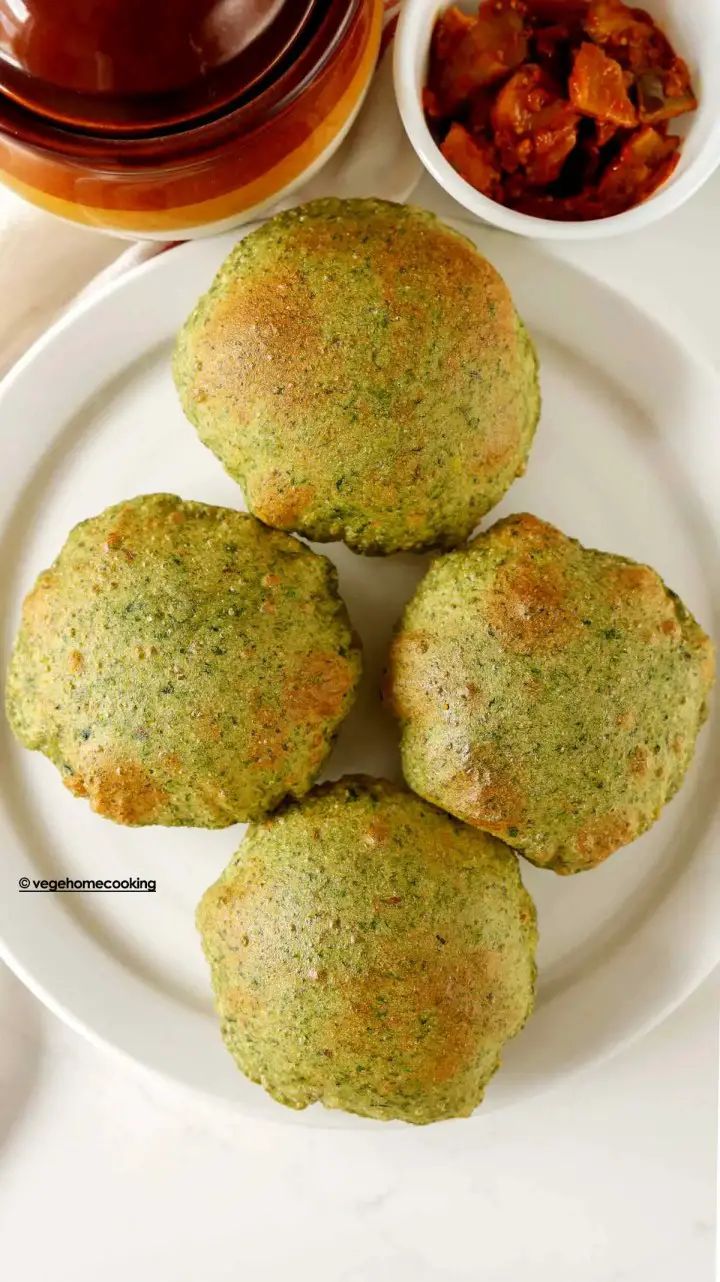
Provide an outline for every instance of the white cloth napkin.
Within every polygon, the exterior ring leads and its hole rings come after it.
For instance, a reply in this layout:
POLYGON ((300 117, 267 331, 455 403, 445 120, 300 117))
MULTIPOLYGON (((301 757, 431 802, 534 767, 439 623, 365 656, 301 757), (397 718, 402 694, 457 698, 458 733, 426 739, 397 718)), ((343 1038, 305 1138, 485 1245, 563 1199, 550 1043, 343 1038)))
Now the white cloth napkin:
MULTIPOLYGON (((11 192, 0 187, 0 297, 4 300, 0 316, 0 372, 4 372, 42 331, 79 296, 168 248, 163 242, 144 241, 135 243, 61 220, 22 201, 11 192)), ((421 165, 407 139, 397 109, 393 92, 391 42, 387 42, 360 114, 346 140, 322 170, 278 207, 289 207, 301 201, 330 194, 345 197, 373 195, 404 202, 420 178, 421 165)), ((398 5, 386 3, 387 36, 398 5)))

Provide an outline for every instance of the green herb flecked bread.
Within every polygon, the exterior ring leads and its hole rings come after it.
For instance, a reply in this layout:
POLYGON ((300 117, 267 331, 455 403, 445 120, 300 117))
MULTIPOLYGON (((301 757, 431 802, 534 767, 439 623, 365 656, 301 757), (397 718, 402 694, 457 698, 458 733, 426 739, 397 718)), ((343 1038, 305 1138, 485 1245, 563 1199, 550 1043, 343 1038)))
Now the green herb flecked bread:
POLYGON ((462 549, 435 561, 406 609, 390 655, 389 694, 402 724, 402 750, 405 779, 416 792, 476 827, 498 835, 533 862, 566 874, 590 868, 649 828, 680 785, 692 757, 714 673, 713 645, 684 606, 651 568, 618 556, 588 549, 532 515, 519 515, 502 520, 462 549))
POLYGON ((130 499, 74 527, 55 563, 41 574, 26 600, 8 677, 7 710, 13 731, 26 746, 44 752, 58 768, 66 786, 99 813, 120 823, 220 827, 263 814, 288 795, 300 796, 311 786, 328 754, 334 734, 352 702, 360 671, 360 657, 330 562, 290 537, 267 529, 246 514, 159 494, 130 499))
POLYGON ((502 278, 466 238, 421 209, 379 201, 325 199, 277 215, 238 243, 179 333, 173 370, 183 409, 203 440, 243 488, 249 509, 265 523, 322 541, 342 539, 361 554, 458 545, 524 468, 540 410, 536 357, 502 278))
POLYGON ((300 1109, 315 1102, 370 1117, 422 1123, 469 1114, 482 1100, 485 1085, 498 1067, 503 1044, 519 1032, 533 1008, 536 932, 534 904, 522 885, 516 856, 499 841, 457 822, 404 789, 381 781, 349 777, 319 788, 250 829, 234 858, 200 903, 197 914, 225 1042, 241 1070, 285 1105, 300 1109))

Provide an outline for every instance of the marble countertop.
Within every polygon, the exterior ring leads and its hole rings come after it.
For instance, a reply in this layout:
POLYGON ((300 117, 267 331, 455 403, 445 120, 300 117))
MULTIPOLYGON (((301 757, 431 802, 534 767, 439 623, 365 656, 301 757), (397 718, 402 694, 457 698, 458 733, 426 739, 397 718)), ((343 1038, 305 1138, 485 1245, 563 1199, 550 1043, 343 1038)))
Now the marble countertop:
POLYGON ((484 1118, 479 1125, 379 1133, 328 1131, 252 1123, 187 1099, 94 1050, 45 1011, 6 971, 0 983, 0 1250, 3 1275, 14 1282, 37 1282, 58 1274, 78 1282, 234 1282, 243 1277, 259 1282, 511 1282, 712 1282, 719 980, 710 980, 684 1007, 638 1045, 565 1089, 484 1118))
MULTIPOLYGON (((92 1048, 43 1009, 8 972, 0 968, 0 1272, 11 1282, 37 1282, 58 1274, 78 1282, 235 1282, 239 1276, 262 1282, 488 1282, 709 1282, 713 1278, 720 978, 715 973, 680 1011, 635 1046, 564 1088, 505 1111, 493 1112, 474 1125, 402 1130, 342 1132, 253 1123, 192 1099, 92 1048)), ((565 258, 633 297, 670 326, 676 326, 716 365, 720 364, 715 313, 720 274, 720 174, 682 211, 637 237, 539 250, 565 258)), ((452 212, 425 178, 413 199, 452 212)), ((97 242, 99 263, 112 256, 107 241, 97 242)))

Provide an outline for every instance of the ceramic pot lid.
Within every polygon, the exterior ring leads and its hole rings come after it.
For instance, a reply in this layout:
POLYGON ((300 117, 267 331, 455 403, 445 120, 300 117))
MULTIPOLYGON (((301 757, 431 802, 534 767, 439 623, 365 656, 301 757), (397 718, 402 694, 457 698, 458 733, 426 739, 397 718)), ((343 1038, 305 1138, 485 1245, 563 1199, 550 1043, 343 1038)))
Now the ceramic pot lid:
POLYGON ((217 112, 232 101, 245 98, 300 46, 310 21, 324 7, 323 0, 0 0, 0 90, 28 109, 73 128, 124 134, 168 129, 217 112))

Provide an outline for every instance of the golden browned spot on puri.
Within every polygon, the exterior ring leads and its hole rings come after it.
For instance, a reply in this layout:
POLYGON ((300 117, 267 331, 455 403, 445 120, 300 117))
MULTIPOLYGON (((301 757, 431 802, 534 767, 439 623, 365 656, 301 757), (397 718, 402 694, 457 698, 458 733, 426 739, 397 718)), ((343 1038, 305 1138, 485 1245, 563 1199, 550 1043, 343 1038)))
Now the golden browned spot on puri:
POLYGON ((68 657, 68 668, 71 673, 77 674, 83 670, 84 666, 84 658, 81 652, 75 649, 69 652, 68 657))
POLYGON ((74 796, 81 798, 87 797, 87 790, 83 776, 76 773, 63 778, 63 782, 66 788, 73 793, 74 796))
POLYGON ((219 784, 210 779, 199 778, 194 786, 200 801, 205 806, 205 818, 212 822, 235 822, 237 817, 237 807, 230 804, 225 791, 219 784))
POLYGON ((489 763, 473 765, 453 775, 443 790, 451 809, 472 825, 494 834, 506 835, 508 827, 521 827, 526 822, 527 798, 525 791, 521 788, 516 775, 512 775, 489 763))
POLYGON ((293 485, 287 481, 276 471, 249 486, 248 495, 254 515, 269 525, 283 529, 292 529, 300 523, 314 501, 315 489, 311 484, 293 485))
POLYGON ((199 929, 203 931, 206 942, 216 943, 217 939, 222 938, 231 931, 242 934, 243 895, 237 884, 222 878, 210 886, 203 895, 196 912, 196 920, 199 929))
MULTIPOLYGON (((498 348, 497 330, 505 324, 510 331, 515 327, 514 309, 506 286, 493 267, 478 256, 474 247, 437 223, 413 222, 413 254, 408 256, 405 238, 394 228, 395 211, 391 212, 392 236, 383 237, 381 223, 378 236, 371 236, 369 247, 373 269, 373 286, 379 305, 385 308, 390 321, 384 336, 384 373, 395 378, 407 365, 419 348, 436 338, 436 324, 426 302, 437 304, 437 297, 427 300, 427 279, 443 279, 446 295, 458 298, 461 291, 469 294, 466 311, 455 306, 446 319, 456 328, 457 340, 467 352, 474 350, 485 360, 489 343, 498 348)), ((339 253, 332 226, 315 219, 293 227, 293 253, 320 262, 339 253)), ((326 282, 323 293, 327 312, 343 314, 347 276, 340 283, 326 282)), ((368 229, 366 220, 346 214, 342 227, 349 240, 355 233, 362 241, 368 229)), ((365 363, 367 377, 376 382, 378 373, 371 350, 355 352, 355 359, 365 363)), ((447 359, 459 358, 452 348, 447 359)))
POLYGON ((388 666, 383 681, 382 696, 396 716, 407 718, 432 710, 434 704, 424 684, 424 674, 427 667, 426 655, 432 639, 425 630, 402 630, 393 638, 388 659, 388 666))
MULTIPOLYGON (((428 281, 443 280, 444 294, 432 300, 442 305, 444 298, 455 300, 448 319, 462 334, 463 345, 475 343, 485 352, 487 347, 484 329, 491 330, 493 346, 497 346, 496 329, 506 323, 511 329, 514 324, 514 310, 507 287, 490 263, 478 255, 474 247, 438 224, 431 224, 426 227, 416 226, 413 230, 413 253, 409 258, 404 237, 394 236, 376 250, 377 280, 390 314, 394 318, 402 316, 406 323, 406 334, 432 333, 435 328, 434 314, 417 297, 417 293, 428 295, 428 281), (472 327, 457 302, 467 291, 469 295, 467 311, 472 314, 472 327), (490 316, 492 303, 495 315, 490 316)), ((410 349, 405 345, 401 351, 407 361, 410 349)), ((447 353, 451 363, 455 354, 452 350, 447 353)))
POLYGON ((492 588, 488 594, 486 612, 488 622, 503 646, 526 653, 561 649, 568 645, 578 633, 581 625, 577 610, 570 605, 568 585, 561 567, 554 562, 537 560, 530 556, 521 556, 498 567, 492 588))
POLYGON ((245 276, 240 285, 232 286, 215 300, 208 318, 193 340, 197 382, 190 393, 195 401, 218 395, 241 399, 251 381, 253 402, 275 395, 283 408, 306 409, 312 392, 311 356, 322 347, 322 320, 317 314, 312 295, 301 273, 287 266, 265 269, 255 277, 245 276))
POLYGON ((637 745, 630 755, 629 762, 631 773, 636 776, 641 777, 645 776, 649 771, 652 758, 652 755, 646 745, 637 745))
POLYGON ((637 716, 634 710, 626 710, 617 714, 616 720, 616 724, 620 729, 628 732, 633 730, 637 723, 637 716))
POLYGON ((112 514, 112 525, 106 531, 102 544, 102 551, 107 554, 136 546, 144 542, 148 532, 156 527, 160 521, 166 520, 168 516, 168 506, 155 503, 149 504, 146 507, 129 501, 112 514))
POLYGON ((125 561, 129 564, 134 560, 137 554, 133 549, 125 543, 124 538, 117 529, 113 529, 108 534, 102 546, 103 553, 108 554, 117 554, 122 556, 125 561))
POLYGON ((264 770, 272 770, 287 759, 289 751, 288 738, 291 731, 286 710, 260 705, 253 713, 253 723, 255 730, 249 764, 257 769, 264 770))
MULTIPOLYGON (((503 408, 504 412, 496 414, 491 421, 486 421, 483 433, 474 435, 468 442, 466 448, 472 447, 474 452, 467 457, 465 466, 468 473, 483 480, 487 478, 488 472, 502 469, 517 452, 518 446, 518 433, 517 408, 515 404, 509 404, 503 408)), ((524 463, 519 466, 524 470, 524 463)))
POLYGON ((93 810, 97 813, 122 824, 135 825, 157 822, 167 799, 167 794, 138 763, 128 760, 90 758, 79 772, 65 780, 65 784, 76 796, 87 797, 93 810))
POLYGON ((483 1007, 477 992, 479 974, 470 964, 478 959, 476 954, 469 961, 455 966, 444 976, 438 977, 439 982, 433 984, 432 1000, 441 1024, 433 1036, 426 1066, 425 1080, 428 1085, 439 1085, 453 1079, 472 1066, 477 1052, 478 1035, 483 1007))
POLYGON ((231 1021, 228 1031, 229 1036, 233 1038, 238 1035, 234 1024, 238 1021, 248 1021, 258 1016, 263 1009, 264 1003, 258 992, 245 985, 238 984, 225 991, 218 1012, 221 1018, 226 1015, 231 1021))
POLYGON ((507 982, 507 956, 499 950, 487 948, 476 950, 464 956, 451 967, 446 986, 449 1003, 455 1005, 456 1019, 466 1019, 469 1036, 464 1045, 460 1038, 456 1044, 455 1062, 447 1063, 441 1053, 436 1061, 435 1080, 445 1080, 473 1061, 477 1052, 477 1043, 480 1037, 500 1042, 513 1035, 522 1025, 528 1013, 526 1000, 507 982))
MULTIPOLYGON (((494 982, 488 969, 492 962, 487 951, 477 951, 458 958, 450 948, 439 946, 436 938, 418 938, 419 931, 403 937, 402 951, 390 945, 379 966, 370 968, 361 980, 354 976, 349 990, 351 999, 335 1029, 344 1054, 366 1054, 368 1030, 376 1030, 381 1039, 391 1043, 397 1064, 404 1065, 410 1055, 418 1088, 432 1088, 456 1077, 473 1063, 487 1014, 493 1019, 486 997, 494 982), (424 1031, 421 1043, 418 1039, 419 1031, 424 1031)), ((387 1094, 396 1091, 398 1082, 386 1081, 387 1094)), ((403 1071, 402 1085, 408 1081, 403 1071)))
POLYGON ((519 513, 500 520, 490 529, 493 547, 502 547, 515 551, 519 548, 523 547, 537 553, 548 551, 554 552, 562 548, 564 552, 572 545, 572 541, 554 526, 529 513, 519 513))
POLYGON ((576 850, 579 857, 577 862, 585 867, 591 867, 603 861, 616 850, 634 839, 638 832, 638 819, 634 812, 615 811, 587 821, 579 831, 575 839, 576 850))
POLYGON ((638 628, 641 636, 651 643, 657 643, 663 639, 678 638, 683 634, 673 601, 658 574, 646 565, 608 560, 605 564, 606 595, 616 614, 638 628))
POLYGON ((22 610, 23 624, 29 631, 40 634, 51 628, 55 630, 57 623, 55 612, 55 591, 57 587, 57 572, 53 569, 47 569, 40 574, 34 586, 24 599, 22 610))
MULTIPOLYGON (((439 223, 430 223, 413 231, 414 252, 408 261, 407 247, 399 236, 393 238, 383 256, 384 275, 390 298, 397 298, 396 286, 407 277, 407 267, 422 286, 429 280, 442 279, 446 287, 444 296, 458 300, 466 289, 473 293, 467 308, 473 312, 476 325, 482 326, 489 314, 489 304, 505 308, 506 316, 500 316, 512 323, 513 309, 508 290, 495 268, 478 254, 474 246, 439 223)), ((457 324, 462 325, 462 319, 455 311, 457 324)))
POLYGON ((284 715, 297 723, 330 720, 339 717, 346 699, 354 683, 354 670, 347 659, 333 651, 313 653, 301 659, 302 666, 287 677, 283 701, 284 715))
POLYGON ((404 902, 402 896, 392 895, 386 896, 378 896, 373 901, 373 910, 376 915, 381 914, 387 909, 392 910, 401 908, 404 902))
POLYGON ((647 565, 632 563, 624 563, 608 559, 606 563, 606 579, 611 600, 618 603, 633 598, 642 598, 647 602, 666 604, 667 599, 666 592, 657 574, 647 565))
POLYGON ((365 828, 361 836, 362 843, 372 849, 373 849, 385 843, 388 839, 390 835, 390 830, 388 824, 384 821, 379 819, 375 819, 365 828))

